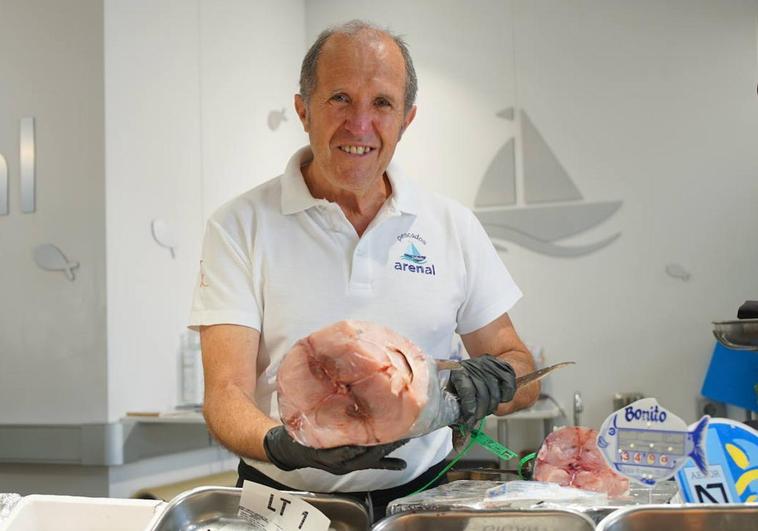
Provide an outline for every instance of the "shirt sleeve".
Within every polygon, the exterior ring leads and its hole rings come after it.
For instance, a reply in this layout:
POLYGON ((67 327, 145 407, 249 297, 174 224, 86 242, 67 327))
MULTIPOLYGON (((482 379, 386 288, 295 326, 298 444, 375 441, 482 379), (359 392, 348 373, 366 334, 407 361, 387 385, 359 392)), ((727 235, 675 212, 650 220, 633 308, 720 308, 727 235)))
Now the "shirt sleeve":
POLYGON ((462 335, 476 331, 510 310, 521 297, 522 293, 514 281, 478 219, 468 210, 468 227, 463 244, 465 271, 465 296, 457 315, 457 333, 462 335))
POLYGON ((232 237, 219 222, 212 219, 208 222, 203 242, 199 276, 194 293, 189 326, 194 329, 202 325, 233 324, 247 326, 261 331, 262 309, 255 293, 252 260, 248 253, 244 251, 248 246, 232 237))

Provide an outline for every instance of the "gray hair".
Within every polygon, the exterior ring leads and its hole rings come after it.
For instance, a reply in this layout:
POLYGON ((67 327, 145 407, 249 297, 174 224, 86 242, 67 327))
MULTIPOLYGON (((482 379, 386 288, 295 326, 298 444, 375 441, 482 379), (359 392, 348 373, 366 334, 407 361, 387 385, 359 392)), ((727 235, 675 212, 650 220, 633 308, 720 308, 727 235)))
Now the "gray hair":
POLYGON ((353 20, 346 23, 328 28, 321 32, 304 57, 301 68, 300 79, 300 95, 307 104, 316 86, 317 78, 317 63, 322 49, 327 40, 334 34, 343 34, 352 36, 363 30, 369 30, 387 35, 396 43, 399 48, 405 63, 406 78, 404 98, 404 114, 408 113, 415 102, 418 85, 416 74, 407 44, 403 38, 377 26, 361 20, 353 20))

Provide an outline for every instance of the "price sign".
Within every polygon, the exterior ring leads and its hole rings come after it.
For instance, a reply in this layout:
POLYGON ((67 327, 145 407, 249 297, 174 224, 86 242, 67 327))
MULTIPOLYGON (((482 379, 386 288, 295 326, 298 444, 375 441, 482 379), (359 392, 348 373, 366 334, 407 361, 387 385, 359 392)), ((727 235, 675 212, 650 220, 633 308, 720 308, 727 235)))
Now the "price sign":
POLYGON ((330 520, 316 508, 299 497, 256 483, 245 481, 243 487, 238 516, 243 519, 256 531, 329 531, 330 520))
POLYGON ((683 500, 688 503, 720 504, 727 503, 753 503, 758 501, 758 432, 743 424, 729 419, 716 418, 711 420, 707 431, 706 449, 708 466, 706 475, 699 471, 690 459, 678 473, 676 478, 683 500))

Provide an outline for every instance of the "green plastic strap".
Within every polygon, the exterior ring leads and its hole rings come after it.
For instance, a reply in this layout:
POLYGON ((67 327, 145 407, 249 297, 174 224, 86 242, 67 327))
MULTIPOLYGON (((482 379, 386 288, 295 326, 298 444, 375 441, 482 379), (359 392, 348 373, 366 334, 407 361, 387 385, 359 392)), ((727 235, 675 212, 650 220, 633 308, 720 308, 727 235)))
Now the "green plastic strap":
POLYGON ((525 464, 534 459, 535 459, 537 454, 535 452, 531 452, 533 453, 528 454, 522 458, 519 462, 518 474, 519 478, 524 479, 525 479, 523 475, 523 468, 525 464))
POLYGON ((490 437, 482 431, 476 429, 471 431, 472 439, 480 445, 486 450, 494 454, 499 458, 506 461, 518 456, 519 455, 490 437))
MULTIPOLYGON (((442 477, 471 449, 475 443, 473 437, 466 446, 452 459, 450 463, 446 466, 431 480, 427 484, 408 495, 411 496, 423 492, 442 477)), ((465 435, 465 431, 462 425, 457 426, 461 433, 465 435)), ((481 426, 483 424, 483 419, 481 426)))
MULTIPOLYGON (((471 438, 468 444, 452 459, 450 463, 443 468, 435 477, 422 487, 411 493, 410 496, 423 492, 447 473, 475 444, 479 444, 487 450, 498 456, 500 459, 507 460, 517 457, 517 454, 493 439, 481 430, 485 420, 483 418, 476 429, 471 430, 471 438)), ((453 429, 458 429, 462 435, 466 435, 468 429, 463 425, 458 425, 453 429)))

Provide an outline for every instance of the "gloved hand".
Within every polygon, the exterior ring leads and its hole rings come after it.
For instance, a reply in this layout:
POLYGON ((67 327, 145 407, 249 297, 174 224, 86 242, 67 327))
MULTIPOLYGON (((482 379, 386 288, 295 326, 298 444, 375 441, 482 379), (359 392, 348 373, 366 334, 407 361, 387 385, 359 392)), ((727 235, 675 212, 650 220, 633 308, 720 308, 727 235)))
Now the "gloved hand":
POLYGON ((310 467, 324 470, 333 474, 342 475, 358 470, 373 469, 402 470, 406 468, 406 462, 402 459, 385 457, 390 453, 405 444, 408 440, 402 440, 387 444, 367 447, 350 445, 326 449, 316 449, 304 446, 295 441, 286 431, 283 426, 279 425, 269 430, 266 434, 264 440, 264 448, 267 456, 271 463, 283 470, 288 471, 296 469, 310 467))
POLYGON ((516 379, 514 370, 508 363, 496 357, 486 354, 479 357, 461 361, 461 369, 451 370, 449 383, 453 393, 457 395, 460 401, 461 416, 459 422, 466 425, 471 429, 475 428, 479 420, 492 413, 497 409, 499 403, 511 401, 516 391, 516 379))

